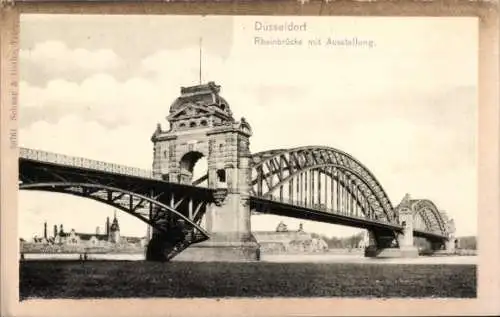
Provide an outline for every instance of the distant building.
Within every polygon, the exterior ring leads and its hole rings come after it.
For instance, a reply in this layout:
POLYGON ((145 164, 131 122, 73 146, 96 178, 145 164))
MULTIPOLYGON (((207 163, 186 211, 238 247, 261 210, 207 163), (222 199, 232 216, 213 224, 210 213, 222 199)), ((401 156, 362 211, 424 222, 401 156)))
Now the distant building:
POLYGON ((277 253, 298 252, 322 252, 328 250, 328 244, 322 239, 313 237, 310 233, 304 232, 303 225, 300 223, 298 231, 289 231, 287 226, 284 222, 280 222, 274 231, 254 231, 253 234, 257 241, 261 246, 261 250, 265 252, 277 253))
POLYGON ((69 232, 65 232, 62 224, 58 227, 54 224, 52 236, 48 236, 47 229, 47 223, 44 223, 44 234, 42 238, 35 236, 33 239, 33 243, 38 244, 49 244, 67 246, 100 247, 108 247, 117 245, 126 246, 130 246, 145 247, 147 243, 146 237, 137 237, 121 236, 119 223, 115 213, 114 218, 111 224, 108 216, 105 225, 105 233, 101 234, 98 226, 95 233, 86 233, 76 232, 73 228, 69 232))

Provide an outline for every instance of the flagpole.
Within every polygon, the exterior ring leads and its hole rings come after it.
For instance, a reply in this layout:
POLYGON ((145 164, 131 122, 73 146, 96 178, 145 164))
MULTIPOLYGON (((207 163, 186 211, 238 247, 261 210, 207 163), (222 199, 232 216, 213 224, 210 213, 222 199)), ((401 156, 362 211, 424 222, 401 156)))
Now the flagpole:
POLYGON ((201 86, 202 82, 202 39, 200 36, 199 41, 199 83, 201 86))

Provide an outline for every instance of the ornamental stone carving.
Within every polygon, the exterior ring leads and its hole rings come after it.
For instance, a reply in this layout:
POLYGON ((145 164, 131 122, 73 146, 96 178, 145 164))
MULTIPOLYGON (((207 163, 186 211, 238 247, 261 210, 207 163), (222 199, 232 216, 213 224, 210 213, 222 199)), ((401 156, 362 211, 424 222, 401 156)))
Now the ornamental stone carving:
POLYGON ((213 192, 213 196, 214 202, 216 205, 217 206, 222 206, 224 202, 226 197, 227 197, 228 191, 227 189, 217 189, 213 192))

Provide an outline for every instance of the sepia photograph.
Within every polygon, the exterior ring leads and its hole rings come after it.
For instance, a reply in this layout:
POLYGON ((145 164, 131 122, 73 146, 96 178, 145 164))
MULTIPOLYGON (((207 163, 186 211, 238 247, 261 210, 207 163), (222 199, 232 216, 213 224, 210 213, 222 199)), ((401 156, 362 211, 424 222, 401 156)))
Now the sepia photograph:
POLYGON ((112 15, 27 14, 20 17, 19 49, 19 101, 18 124, 19 162, 18 227, 19 299, 204 298, 477 298, 478 232, 478 61, 479 25, 477 17, 308 17, 302 16, 112 15))

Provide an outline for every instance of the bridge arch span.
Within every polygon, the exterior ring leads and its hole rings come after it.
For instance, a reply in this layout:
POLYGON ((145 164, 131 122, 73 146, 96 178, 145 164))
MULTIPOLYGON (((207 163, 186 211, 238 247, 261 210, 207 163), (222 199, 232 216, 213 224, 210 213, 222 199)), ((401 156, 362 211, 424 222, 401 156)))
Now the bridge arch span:
POLYGON ((175 219, 182 219, 189 229, 193 229, 194 234, 201 240, 206 240, 209 236, 207 232, 196 223, 196 220, 192 220, 173 208, 166 205, 153 198, 134 192, 118 188, 105 185, 89 183, 53 182, 45 182, 41 183, 36 183, 20 184, 18 189, 23 190, 40 191, 67 194, 89 199, 103 203, 118 209, 127 213, 146 223, 161 232, 167 233, 166 215, 169 215, 175 219))
MULTIPOLYGON (((291 179, 308 171, 316 171, 325 176, 333 178, 346 188, 349 193, 357 198, 362 197, 369 205, 369 209, 373 210, 374 216, 378 219, 382 219, 390 223, 398 223, 398 214, 385 191, 370 170, 352 156, 335 148, 320 146, 308 146, 296 148, 272 150, 261 152, 252 155, 251 160, 252 173, 251 180, 251 194, 260 197, 267 197, 272 194, 291 179)), ((367 210, 363 208, 366 217, 367 210)))
POLYGON ((419 229, 435 233, 440 233, 443 235, 449 235, 447 225, 444 218, 442 214, 438 209, 436 205, 431 201, 427 199, 418 199, 411 201, 411 209, 413 213, 414 223, 418 226, 414 229, 419 229), (418 228, 419 223, 422 224, 422 222, 426 226, 418 228), (419 221, 419 217, 422 221, 419 221))

